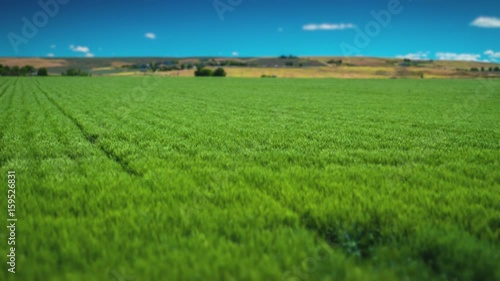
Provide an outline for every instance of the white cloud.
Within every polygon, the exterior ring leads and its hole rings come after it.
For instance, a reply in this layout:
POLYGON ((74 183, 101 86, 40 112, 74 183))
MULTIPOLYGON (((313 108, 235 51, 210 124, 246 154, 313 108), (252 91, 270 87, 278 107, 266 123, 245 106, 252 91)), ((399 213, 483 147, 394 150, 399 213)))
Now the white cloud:
POLYGON ((149 39, 153 39, 152 40, 156 39, 156 34, 149 32, 145 34, 145 37, 149 39))
POLYGON ((491 58, 491 59, 500 58, 500 52, 495 52, 492 50, 488 50, 483 53, 491 58))
POLYGON ((55 49, 57 47, 55 46, 57 45, 53 44, 49 46, 51 47, 49 48, 55 49))
POLYGON ((477 18, 470 24, 473 26, 484 28, 500 28, 500 18, 482 16, 477 18))
POLYGON ((398 55, 397 58, 402 58, 414 60, 428 60, 429 58, 429 52, 422 52, 420 51, 416 53, 410 53, 406 55, 398 55))
POLYGON ((91 50, 88 47, 84 46, 78 46, 70 45, 70 49, 75 52, 78 52, 87 53, 91 50))
POLYGON ((331 24, 327 23, 322 23, 324 24, 311 24, 305 25, 303 26, 303 30, 309 31, 324 30, 337 30, 352 29, 357 27, 353 24, 349 23, 331 24))
POLYGON ((49 53, 48 52, 47 57, 55 57, 55 54, 53 53, 49 53))
POLYGON ((435 54, 438 60, 445 60, 464 61, 476 61, 480 60, 481 56, 480 54, 471 54, 463 53, 465 54, 450 53, 446 53, 440 52, 435 54))
POLYGON ((232 56, 239 56, 239 53, 235 51, 233 53, 232 51, 232 56))
POLYGON ((80 46, 70 45, 70 49, 75 52, 83 53, 85 57, 94 57, 94 54, 91 53, 89 47, 84 46, 80 46))

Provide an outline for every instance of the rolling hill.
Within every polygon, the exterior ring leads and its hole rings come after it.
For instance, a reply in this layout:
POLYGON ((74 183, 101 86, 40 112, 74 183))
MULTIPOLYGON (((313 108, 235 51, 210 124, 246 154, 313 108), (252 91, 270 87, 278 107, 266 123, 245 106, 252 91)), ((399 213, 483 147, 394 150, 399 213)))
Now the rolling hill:
POLYGON ((58 75, 70 68, 79 69, 89 72, 96 76, 128 76, 141 75, 151 72, 148 65, 155 64, 169 71, 157 71, 157 75, 176 76, 192 76, 195 64, 213 68, 221 66, 225 68, 229 77, 260 77, 264 75, 274 75, 278 77, 299 78, 465 78, 488 77, 500 77, 499 64, 480 62, 452 61, 417 61, 389 58, 355 57, 284 57, 234 58, 200 57, 185 58, 163 57, 117 58, 0 58, 0 64, 11 66, 31 65, 37 68, 46 67, 51 75, 58 75))

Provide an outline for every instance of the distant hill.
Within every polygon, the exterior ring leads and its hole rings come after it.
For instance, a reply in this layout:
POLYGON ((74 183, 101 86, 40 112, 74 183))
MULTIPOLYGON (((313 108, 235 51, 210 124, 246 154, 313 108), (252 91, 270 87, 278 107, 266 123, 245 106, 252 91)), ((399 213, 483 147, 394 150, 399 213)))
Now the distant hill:
POLYGON ((172 57, 128 58, 0 58, 0 64, 11 66, 31 65, 37 68, 46 67, 51 75, 58 75, 70 68, 79 69, 89 72, 94 76, 103 76, 116 75, 120 76, 141 75, 154 72, 160 75, 173 76, 193 76, 193 67, 197 65, 210 68, 224 67, 230 77, 259 77, 263 75, 275 75, 279 77, 288 77, 359 78, 464 78, 487 77, 500 77, 499 64, 480 62, 448 61, 423 61, 403 59, 360 57, 303 57, 283 56, 281 57, 240 58, 206 57, 176 58, 172 57))

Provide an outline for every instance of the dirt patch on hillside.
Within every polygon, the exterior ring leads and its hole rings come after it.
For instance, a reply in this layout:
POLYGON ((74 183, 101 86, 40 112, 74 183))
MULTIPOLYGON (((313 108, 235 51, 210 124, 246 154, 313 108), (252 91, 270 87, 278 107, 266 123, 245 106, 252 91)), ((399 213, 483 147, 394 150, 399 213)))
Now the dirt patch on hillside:
POLYGON ((36 68, 45 67, 49 68, 54 67, 62 67, 67 65, 67 61, 62 59, 53 59, 31 58, 0 58, 0 64, 11 66, 21 66, 30 65, 35 67, 36 68))
POLYGON ((111 66, 115 68, 122 68, 120 67, 125 66, 133 64, 134 63, 119 61, 113 61, 112 63, 111 61, 111 66))

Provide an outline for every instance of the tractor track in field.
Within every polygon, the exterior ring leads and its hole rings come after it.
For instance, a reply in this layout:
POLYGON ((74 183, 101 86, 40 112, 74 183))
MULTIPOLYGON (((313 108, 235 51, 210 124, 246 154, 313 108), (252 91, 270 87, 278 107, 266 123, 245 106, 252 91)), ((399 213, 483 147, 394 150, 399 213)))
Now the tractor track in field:
MULTIPOLYGON (((19 77, 13 83, 11 86, 9 82, 6 83, 6 87, 0 95, 0 99, 4 97, 8 98, 7 99, 7 105, 8 103, 7 109, 3 114, 8 115, 0 123, 0 143, 3 143, 5 135, 4 130, 11 121, 12 117, 11 113, 13 109, 13 101, 16 87, 17 87, 19 81, 19 77), (15 90, 9 95, 10 94, 5 94, 12 86, 15 90)), ((7 159, 0 158, 0 167, 2 167, 7 163, 7 159)))
POLYGON ((42 106, 37 94, 36 93, 35 91, 32 92, 33 98, 34 98, 36 102, 38 107, 41 107, 42 106))
POLYGON ((4 86, 6 87, 1 90, 0 91, 0 99, 2 99, 5 95, 8 89, 9 89, 17 84, 19 79, 16 79, 13 84, 9 81, 6 83, 1 85, 2 87, 4 86))
POLYGON ((130 164, 111 150, 98 143, 98 136, 90 133, 86 131, 82 123, 81 123, 74 117, 69 113, 62 107, 43 90, 40 85, 37 85, 40 91, 47 99, 52 104, 67 118, 80 130, 84 138, 93 146, 97 148, 107 156, 111 160, 115 162, 120 165, 123 170, 128 174, 135 177, 141 177, 142 175, 141 173, 133 169, 130 164))
POLYGON ((6 95, 8 98, 8 110, 11 110, 12 108, 14 95, 16 91, 15 90, 18 84, 19 79, 20 78, 16 79, 13 85, 8 87, 7 88, 4 92, 5 93, 9 88, 13 87, 14 89, 12 94, 8 95, 6 95))
MULTIPOLYGON (((330 247, 330 249, 340 249, 344 252, 342 238, 340 235, 341 229, 335 229, 327 225, 319 225, 314 218, 309 212, 302 212, 281 201, 279 197, 268 190, 254 185, 255 189, 255 192, 277 204, 280 207, 297 216, 298 218, 298 226, 309 233, 313 234, 316 238, 316 241, 320 243, 324 243, 330 247)), ((212 175, 210 178, 214 184, 221 188, 221 179, 212 175)), ((362 247, 363 257, 366 258, 368 250, 362 247)), ((375 246, 374 242, 370 240, 371 244, 368 246, 375 246)), ((377 232, 375 237, 380 238, 377 232)), ((253 185, 249 183, 250 186, 253 185)))
POLYGON ((9 88, 10 88, 9 83, 7 83, 3 85, 2 86, 6 85, 4 86, 7 86, 3 89, 4 90, 0 92, 0 99, 2 98, 5 93, 6 93, 9 88))

